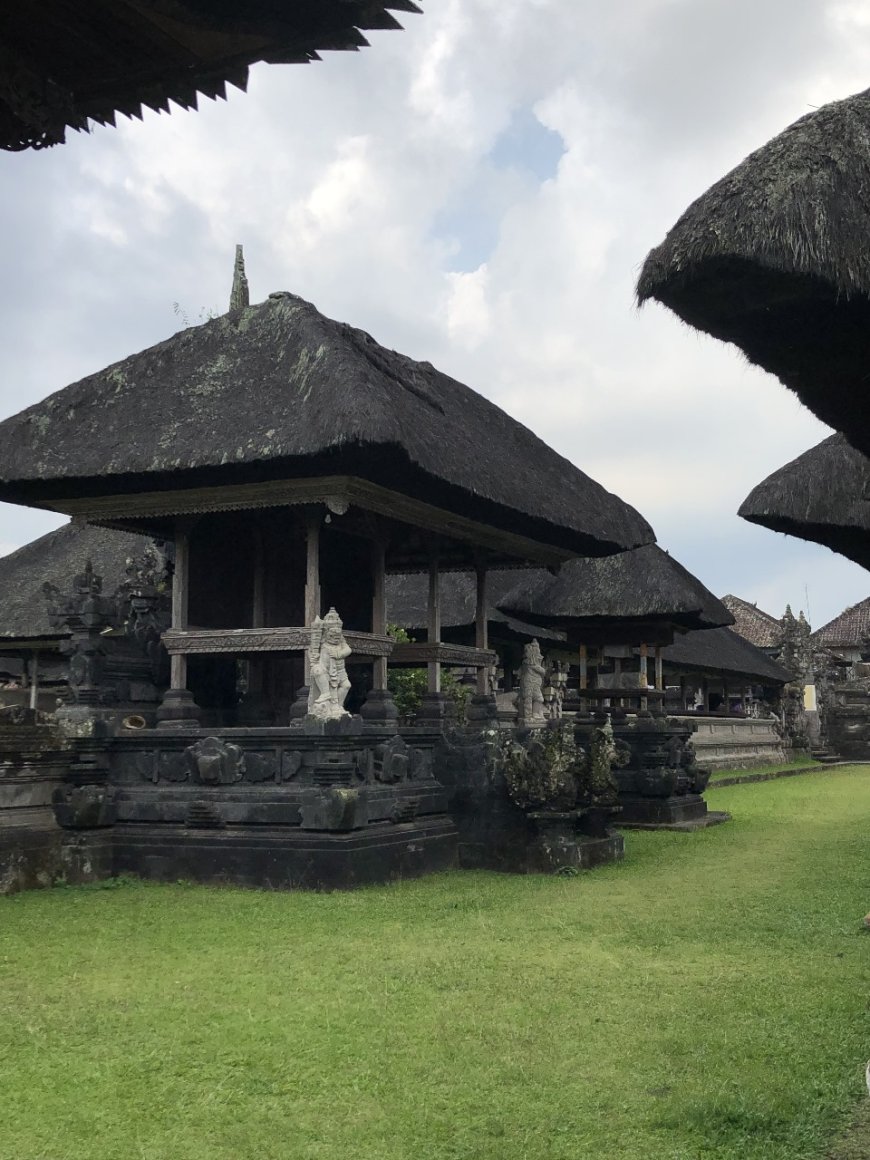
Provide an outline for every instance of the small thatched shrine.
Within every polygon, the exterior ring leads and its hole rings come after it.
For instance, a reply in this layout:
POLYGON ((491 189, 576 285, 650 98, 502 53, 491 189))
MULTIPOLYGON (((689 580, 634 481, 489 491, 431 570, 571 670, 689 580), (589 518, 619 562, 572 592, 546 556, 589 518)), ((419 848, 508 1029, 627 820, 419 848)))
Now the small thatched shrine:
POLYGON ((653 534, 643 519, 491 403, 434 368, 383 348, 364 332, 326 318, 307 302, 284 292, 247 307, 239 269, 230 313, 92 375, 1 424, 0 499, 67 513, 84 522, 165 542, 171 565, 171 619, 161 636, 170 658, 170 685, 156 710, 119 718, 116 695, 105 686, 100 660, 107 613, 100 581, 93 567, 77 578, 64 613, 76 625, 77 678, 59 721, 74 757, 58 806, 58 820, 72 830, 104 829, 100 855, 111 868, 156 876, 327 886, 412 874, 452 863, 457 839, 447 797, 468 791, 469 771, 485 780, 480 735, 496 715, 487 675, 496 658, 488 642, 487 575, 494 568, 558 565, 579 554, 613 553, 649 542, 653 534), (434 634, 424 643, 397 644, 386 632, 386 575, 425 573, 434 634), (446 723, 439 668, 460 654, 462 665, 478 674, 471 708, 474 738, 450 747, 449 769, 436 779, 446 723), (475 576, 475 643, 461 646, 439 640, 439 575, 454 570, 475 576), (428 712, 416 725, 400 731, 388 685, 388 666, 422 664, 430 673, 428 712))
POLYGON ((563 631, 577 661, 578 687, 565 697, 568 705, 576 698, 577 720, 594 729, 600 720, 612 718, 619 758, 615 772, 621 810, 620 824, 681 827, 704 824, 709 815, 701 794, 707 779, 694 762, 690 741, 692 726, 664 716, 665 685, 662 651, 682 632, 733 623, 728 610, 685 568, 657 546, 651 545, 607 559, 582 559, 569 562, 554 576, 541 572, 524 574, 498 604, 501 610, 527 621, 563 631))
POLYGON ((250 65, 257 63, 310 63, 324 50, 355 50, 368 44, 361 30, 401 28, 389 11, 420 12, 412 0, 327 0, 290 4, 283 0, 247 0, 243 5, 190 0, 113 0, 113 4, 67 3, 62 0, 46 0, 38 5, 6 4, 0 13, 0 148, 9 150, 38 149, 64 142, 67 129, 86 130, 90 121, 113 125, 118 114, 141 117, 143 108, 168 112, 170 100, 182 108, 196 108, 198 96, 225 98, 227 84, 246 90, 250 65))
POLYGON ((755 487, 740 507, 738 514, 746 520, 774 530, 821 544, 870 569, 870 460, 851 446, 843 435, 838 432, 776 471, 755 487))
POLYGON ((0 692, 0 708, 21 705, 53 712, 59 692, 66 690, 69 660, 74 633, 61 607, 72 582, 89 567, 101 578, 111 610, 102 642, 103 655, 114 654, 117 664, 109 662, 126 695, 117 704, 122 717, 143 709, 143 696, 153 712, 158 696, 156 684, 140 675, 138 682, 128 665, 139 650, 127 647, 136 620, 141 630, 143 608, 130 604, 138 575, 149 556, 165 583, 163 556, 148 538, 72 522, 0 558, 0 666, 9 658, 17 659, 20 676, 17 686, 0 692))
POLYGON ((736 343, 750 361, 775 374, 820 418, 844 434, 855 447, 870 455, 866 367, 870 358, 870 159, 870 95, 868 91, 825 106, 805 116, 756 151, 694 202, 645 262, 638 282, 638 300, 657 299, 689 324, 727 342, 736 343))

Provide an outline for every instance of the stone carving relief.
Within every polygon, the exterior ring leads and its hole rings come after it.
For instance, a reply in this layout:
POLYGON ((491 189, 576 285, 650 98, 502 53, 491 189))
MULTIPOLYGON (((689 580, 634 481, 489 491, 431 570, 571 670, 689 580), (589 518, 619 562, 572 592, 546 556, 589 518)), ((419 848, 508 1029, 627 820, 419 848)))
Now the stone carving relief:
POLYGON ((184 752, 193 778, 203 784, 212 785, 220 785, 233 784, 241 779, 245 771, 245 755, 239 747, 215 737, 205 737, 195 745, 186 748, 184 752))
POLYGON ((342 620, 333 606, 324 618, 316 617, 312 626, 309 649, 310 675, 310 685, 308 709, 309 714, 319 720, 334 720, 351 716, 343 707, 350 688, 350 683, 346 671, 346 659, 352 652, 344 637, 342 620))

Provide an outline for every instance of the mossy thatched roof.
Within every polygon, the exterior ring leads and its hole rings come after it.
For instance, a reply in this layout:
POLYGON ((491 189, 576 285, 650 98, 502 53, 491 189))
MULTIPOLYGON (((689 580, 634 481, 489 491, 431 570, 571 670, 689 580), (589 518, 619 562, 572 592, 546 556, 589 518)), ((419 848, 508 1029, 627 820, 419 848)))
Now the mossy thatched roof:
POLYGON ((47 601, 42 588, 46 582, 53 584, 63 593, 70 592, 74 577, 83 571, 89 558, 96 574, 103 578, 103 592, 109 595, 127 578, 125 571, 128 559, 138 559, 153 542, 145 538, 123 532, 70 523, 0 558, 0 639, 7 641, 14 639, 58 639, 65 634, 49 623, 47 601))
POLYGON ((688 208, 661 244, 648 255, 638 282, 638 300, 656 298, 689 324, 727 342, 734 342, 751 361, 778 376, 807 406, 832 427, 845 433, 854 445, 870 455, 867 367, 870 355, 870 89, 806 115, 747 158, 688 208))
POLYGON ((658 546, 651 545, 604 559, 575 559, 564 564, 555 576, 541 570, 517 573, 517 582, 497 604, 500 609, 514 616, 555 627, 620 619, 665 621, 687 629, 732 624, 734 618, 715 596, 686 569, 658 546))
POLYGON ((7 3, 0 11, 0 149, 44 148, 64 141, 67 128, 86 129, 89 121, 114 124, 116 114, 141 117, 143 107, 168 112, 170 100, 185 108, 196 108, 198 96, 225 97, 227 84, 246 89, 249 67, 255 63, 305 63, 319 59, 318 50, 355 50, 368 44, 360 30, 400 28, 388 10, 419 12, 412 0, 244 0, 119 0, 97 4, 92 1, 42 0, 38 3, 7 3))
POLYGON ((384 348, 363 331, 326 318, 302 298, 280 292, 261 303, 184 330, 168 340, 75 383, 0 424, 0 499, 48 505, 56 498, 132 494, 143 491, 336 475, 356 476, 454 513, 579 555, 605 554, 650 542, 655 536, 646 521, 492 402, 431 366, 384 348))
POLYGON ((662 656, 665 664, 678 669, 683 668, 721 673, 731 677, 745 678, 752 683, 769 684, 784 684, 791 680, 791 674, 765 653, 727 626, 717 628, 688 632, 663 649, 662 656))
POLYGON ((737 513, 744 519, 774 530, 824 545, 870 569, 870 459, 852 447, 842 434, 834 434, 773 473, 753 489, 737 513))

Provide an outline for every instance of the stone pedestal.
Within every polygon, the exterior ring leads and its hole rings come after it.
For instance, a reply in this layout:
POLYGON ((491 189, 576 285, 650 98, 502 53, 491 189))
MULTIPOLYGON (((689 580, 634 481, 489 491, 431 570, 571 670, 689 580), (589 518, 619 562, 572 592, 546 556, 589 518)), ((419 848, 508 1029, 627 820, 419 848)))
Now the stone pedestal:
POLYGON ((161 730, 172 730, 196 727, 200 719, 201 712, 190 691, 186 689, 174 689, 170 688, 166 692, 156 714, 157 720, 157 728, 161 730))
POLYGON ((423 727, 445 727, 454 722, 456 718, 456 707, 452 698, 443 693, 428 692, 423 694, 420 707, 415 717, 415 725, 423 727))
POLYGON ((601 832, 586 832, 582 811, 553 812, 549 811, 536 811, 527 815, 532 830, 523 848, 517 848, 515 864, 509 868, 528 873, 568 873, 575 870, 588 869, 624 858, 624 840, 621 835, 605 830, 601 832))
POLYGON ((367 724, 383 725, 397 727, 398 713, 393 695, 389 690, 381 690, 371 689, 368 693, 360 711, 360 715, 367 724))
MULTIPOLYGON (((614 720, 613 729, 617 752, 617 761, 613 773, 618 786, 620 811, 613 823, 621 827, 640 828, 695 829, 716 821, 726 820, 720 815, 712 816, 702 795, 709 778, 709 772, 696 764, 692 745, 693 725, 683 720, 641 712, 614 720)), ((578 734, 583 735, 592 726, 577 722, 578 734)))

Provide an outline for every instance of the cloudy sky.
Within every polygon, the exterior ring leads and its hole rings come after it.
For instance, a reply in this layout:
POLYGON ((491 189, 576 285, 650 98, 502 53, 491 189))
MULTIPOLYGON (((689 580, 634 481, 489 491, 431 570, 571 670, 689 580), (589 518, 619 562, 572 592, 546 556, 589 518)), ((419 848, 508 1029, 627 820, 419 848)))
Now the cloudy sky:
MULTIPOLYGON (((244 242, 253 301, 285 288, 312 300, 324 313, 363 327, 382 343, 434 364, 485 394, 648 517, 661 543, 717 593, 734 592, 779 615, 788 601, 819 625, 870 592, 867 573, 834 553, 745 524, 734 513, 753 485, 828 433, 775 379, 745 365, 736 351, 689 330, 656 304, 637 311, 632 291, 640 263, 691 200, 766 139, 812 108, 870 85, 870 13, 858 0, 652 0, 426 0, 424 16, 403 18, 407 31, 374 33, 371 48, 357 54, 331 53, 312 66, 255 67, 247 96, 231 89, 230 100, 79 135, 47 153, 0 156, 0 206, 6 250, 0 329, 3 357, 0 415, 12 414, 58 388, 227 307, 235 242, 244 242)), ((0 504, 0 554, 61 523, 58 517, 0 504)))

